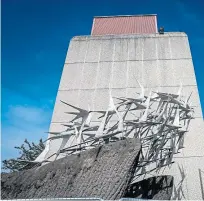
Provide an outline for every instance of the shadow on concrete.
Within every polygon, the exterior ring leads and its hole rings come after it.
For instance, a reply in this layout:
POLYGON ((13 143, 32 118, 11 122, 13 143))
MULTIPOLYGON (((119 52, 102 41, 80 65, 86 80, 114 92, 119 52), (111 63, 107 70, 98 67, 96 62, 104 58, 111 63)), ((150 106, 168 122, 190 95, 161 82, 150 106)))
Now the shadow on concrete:
POLYGON ((127 190, 125 195, 124 198, 141 198, 146 199, 165 200, 170 200, 172 194, 173 186, 173 177, 168 175, 164 175, 166 176, 162 176, 152 177, 130 185, 127 190))

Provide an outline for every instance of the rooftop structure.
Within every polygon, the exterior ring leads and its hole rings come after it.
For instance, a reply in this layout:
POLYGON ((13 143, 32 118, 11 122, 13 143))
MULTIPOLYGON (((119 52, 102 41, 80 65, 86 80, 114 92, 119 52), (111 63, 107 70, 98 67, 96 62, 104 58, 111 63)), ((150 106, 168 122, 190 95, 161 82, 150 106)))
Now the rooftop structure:
POLYGON ((102 16, 94 17, 91 35, 110 35, 129 34, 144 34, 157 33, 157 15, 127 15, 125 16, 102 16))

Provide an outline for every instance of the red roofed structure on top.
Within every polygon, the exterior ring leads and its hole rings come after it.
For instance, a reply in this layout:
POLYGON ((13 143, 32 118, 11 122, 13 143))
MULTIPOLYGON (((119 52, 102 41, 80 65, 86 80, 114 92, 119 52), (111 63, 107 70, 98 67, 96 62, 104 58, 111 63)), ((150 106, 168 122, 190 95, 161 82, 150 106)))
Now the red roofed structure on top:
POLYGON ((130 34, 146 34, 157 33, 157 15, 128 15, 126 16, 104 16, 94 17, 91 35, 111 35, 130 34))

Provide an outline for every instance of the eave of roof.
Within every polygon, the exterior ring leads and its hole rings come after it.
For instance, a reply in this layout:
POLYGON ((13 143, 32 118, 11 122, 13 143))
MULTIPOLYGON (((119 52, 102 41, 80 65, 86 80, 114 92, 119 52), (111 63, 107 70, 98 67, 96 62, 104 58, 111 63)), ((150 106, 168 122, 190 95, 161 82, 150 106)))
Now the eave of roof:
POLYGON ((157 16, 157 14, 140 14, 138 15, 120 15, 106 16, 94 16, 94 18, 108 18, 121 17, 135 17, 148 16, 157 16))

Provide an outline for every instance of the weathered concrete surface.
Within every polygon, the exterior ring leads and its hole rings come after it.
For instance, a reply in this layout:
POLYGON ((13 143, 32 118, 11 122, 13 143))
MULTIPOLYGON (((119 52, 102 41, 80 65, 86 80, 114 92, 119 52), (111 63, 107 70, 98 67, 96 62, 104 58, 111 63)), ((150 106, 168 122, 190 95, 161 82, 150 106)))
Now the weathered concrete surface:
POLYGON ((35 169, 32 169, 16 173, 2 174, 1 186, 1 190, 2 199, 50 198, 60 198, 79 197, 83 198, 90 197, 100 197, 100 198, 112 200, 122 198, 133 175, 133 172, 136 166, 141 145, 138 140, 133 139, 119 141, 83 152, 79 155, 72 155, 35 169))

